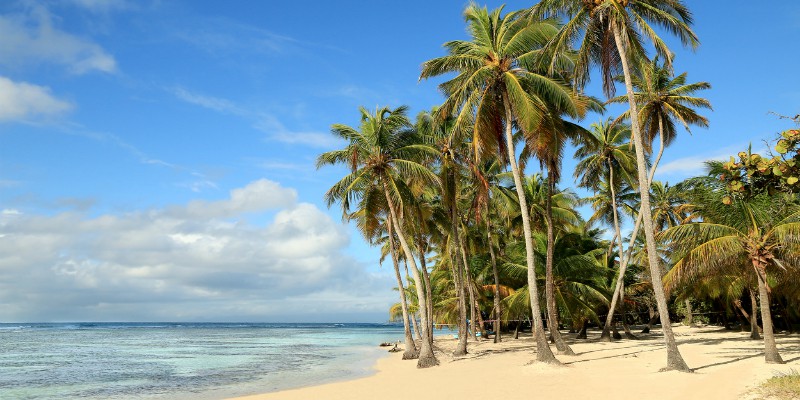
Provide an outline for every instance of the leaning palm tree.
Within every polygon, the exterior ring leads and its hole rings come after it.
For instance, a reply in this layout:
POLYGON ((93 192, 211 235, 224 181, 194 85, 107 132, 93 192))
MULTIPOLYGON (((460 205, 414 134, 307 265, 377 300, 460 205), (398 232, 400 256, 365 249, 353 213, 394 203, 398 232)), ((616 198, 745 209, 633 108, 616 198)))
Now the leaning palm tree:
POLYGON ((776 346, 770 309, 770 287, 768 275, 800 264, 800 210, 797 205, 776 199, 775 196, 761 195, 745 199, 734 199, 730 205, 722 204, 723 190, 708 191, 695 200, 702 209, 703 221, 675 226, 666 230, 659 235, 680 258, 664 279, 688 284, 698 277, 714 276, 747 265, 757 277, 765 348, 765 359, 767 363, 783 363, 776 346))
MULTIPOLYGON (((531 22, 521 18, 517 11, 502 15, 502 7, 491 12, 472 3, 464 11, 471 39, 446 42, 449 55, 424 62, 420 79, 455 72, 457 76, 439 85, 446 98, 440 110, 441 115, 455 115, 454 130, 471 131, 475 158, 480 159, 491 153, 499 154, 510 164, 520 205, 527 204, 522 185, 522 173, 518 167, 513 135, 515 125, 524 132, 534 132, 548 109, 554 105, 568 115, 578 116, 572 90, 554 80, 526 69, 525 64, 539 55, 539 50, 557 30, 552 22, 531 22)), ((527 207, 521 207, 527 258, 530 298, 537 344, 537 360, 545 362, 557 362, 544 336, 542 320, 540 315, 532 236, 527 207)))
POLYGON ((365 192, 356 211, 346 216, 347 220, 355 221, 359 230, 372 246, 384 242, 385 253, 383 250, 380 262, 382 263, 387 252, 391 256, 400 298, 399 309, 404 326, 405 341, 402 359, 417 359, 418 353, 411 331, 409 320, 409 307, 404 286, 399 267, 398 250, 396 244, 392 226, 385 212, 385 204, 379 191, 365 192), (386 233, 386 238, 381 236, 386 233))
POLYGON ((429 338, 432 333, 427 314, 427 297, 424 283, 405 233, 406 225, 404 221, 406 205, 415 200, 405 180, 412 179, 438 186, 438 177, 417 161, 419 154, 424 148, 417 145, 418 140, 406 114, 407 108, 402 106, 393 110, 387 107, 379 108, 373 114, 364 108, 360 108, 361 118, 359 129, 340 124, 333 125, 331 131, 336 136, 349 142, 344 149, 325 152, 318 157, 317 166, 343 164, 349 167, 349 173, 326 192, 325 199, 328 205, 339 202, 345 213, 350 212, 351 202, 376 191, 382 191, 389 217, 406 260, 410 265, 416 288, 420 312, 422 339, 417 366, 421 368, 438 365, 429 338))
MULTIPOLYGON (((631 64, 636 65, 646 58, 642 38, 648 38, 653 44, 658 54, 671 66, 672 53, 650 24, 655 24, 678 36, 684 45, 696 46, 700 43, 691 28, 692 14, 681 0, 543 0, 529 10, 532 17, 566 16, 569 20, 547 46, 556 54, 580 41, 574 76, 576 86, 581 89, 588 80, 590 65, 596 63, 600 65, 605 92, 611 97, 615 88, 612 77, 622 69, 631 115, 639 116, 638 107, 633 91, 631 64)), ((660 276, 655 237, 652 227, 649 193, 648 166, 645 159, 645 146, 638 118, 631 118, 632 140, 635 146, 639 187, 642 205, 641 210, 652 277, 660 276)), ((669 321, 666 299, 662 284, 654 284, 653 288, 662 322, 667 350, 667 369, 690 371, 679 351, 669 321)), ((556 68, 556 61, 552 61, 551 68, 556 68)))

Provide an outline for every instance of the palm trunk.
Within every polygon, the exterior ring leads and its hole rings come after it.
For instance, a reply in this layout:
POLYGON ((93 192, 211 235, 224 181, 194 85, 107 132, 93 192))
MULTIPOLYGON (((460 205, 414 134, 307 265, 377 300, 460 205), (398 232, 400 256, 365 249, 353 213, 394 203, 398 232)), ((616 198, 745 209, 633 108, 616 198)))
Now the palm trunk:
POLYGON ((476 314, 474 287, 472 280, 472 276, 466 256, 466 251, 463 242, 459 241, 459 244, 461 252, 461 257, 464 268, 464 272, 466 287, 469 299, 470 307, 470 319, 469 336, 475 341, 477 341, 476 333, 478 328, 476 314))
POLYGON ((652 325, 659 319, 659 315, 655 311, 652 306, 652 305, 648 300, 647 308, 648 306, 648 311, 649 319, 647 324, 640 333, 646 334, 644 333, 649 333, 652 328, 652 325))
POLYGON ((477 323, 478 331, 480 334, 482 339, 486 339, 487 335, 487 333, 485 329, 485 322, 482 315, 479 302, 478 302, 476 298, 476 301, 474 305, 476 312, 476 319, 477 323))
POLYGON ((552 174, 552 168, 548 167, 547 188, 547 194, 545 202, 545 214, 547 234, 546 265, 546 282, 545 286, 546 298, 546 304, 548 316, 548 327, 559 354, 570 355, 576 355, 573 351, 564 341, 558 329, 558 315, 555 298, 555 289, 553 272, 554 256, 554 247, 555 241, 552 214, 552 199, 555 183, 552 174))
POLYGON ((622 40, 616 21, 612 21, 614 38, 619 53, 624 75, 626 89, 630 107, 632 135, 636 154, 641 206, 640 212, 644 228, 653 289, 662 324, 667 352, 667 370, 677 370, 685 372, 691 372, 684 360, 679 350, 671 327, 663 284, 661 280, 661 271, 653 227, 649 191, 647 166, 645 162, 643 139, 641 135, 638 118, 638 110, 633 91, 629 62, 625 45, 622 40))
POLYGON ((494 281, 494 322, 493 329, 495 333, 494 339, 494 343, 498 343, 502 341, 501 334, 501 326, 500 322, 501 312, 501 306, 499 276, 497 266, 496 258, 494 250, 491 232, 491 226, 487 218, 487 237, 491 262, 492 266, 494 281))
POLYGON ((689 299, 688 298, 684 300, 684 304, 686 309, 686 315, 684 323, 689 326, 693 326, 693 316, 692 312, 691 303, 689 299))
MULTIPOLYGON (((420 259, 422 275, 423 279, 425 283, 426 295, 429 300, 427 310, 426 308, 428 319, 432 325, 433 323, 433 301, 432 290, 430 282, 429 274, 427 268, 425 254, 427 247, 424 242, 420 234, 420 239, 418 244, 420 255, 420 259)), ((433 334, 429 334, 429 339, 431 343, 431 347, 433 344, 433 334)))
POLYGON ((576 339, 587 339, 588 320, 584 319, 583 319, 581 328, 579 332, 576 337, 576 339))
POLYGON ((412 312, 411 317, 411 323, 416 334, 418 338, 423 339, 424 339, 424 336, 422 336, 419 326, 418 326, 416 317, 412 312))
POLYGON ((756 296, 754 290, 749 288, 748 291, 750 295, 751 303, 751 317, 749 318, 751 327, 751 338, 756 339, 761 339, 760 334, 761 330, 758 324, 757 317, 757 313, 758 305, 756 296))
MULTIPOLYGON (((396 232, 407 261, 411 263, 418 299, 420 309, 426 309, 428 301, 424 288, 424 284, 419 270, 417 267, 414 255, 409 246, 402 229, 403 221, 398 218, 394 203, 391 197, 388 187, 384 181, 384 192, 390 212, 392 223, 394 224, 396 232)), ((431 325, 426 312, 420 313, 422 327, 421 328, 421 347, 417 364, 418 368, 425 368, 437 365, 439 363, 434 354, 429 335, 432 335, 431 329, 431 325)))
POLYGON ((614 293, 612 297, 605 323, 600 339, 603 341, 611 341, 611 336, 612 322, 617 305, 618 297, 621 302, 622 289, 622 285, 624 281, 625 268, 623 266, 623 254, 622 239, 616 200, 616 192, 614 180, 614 169, 610 159, 607 160, 609 169, 609 186, 611 193, 613 220, 615 232, 615 237, 620 238, 619 242, 618 251, 620 261, 619 270, 614 293))
POLYGON ((526 259, 529 291, 533 320, 532 330, 537 342, 537 361, 551 363, 560 363, 555 357, 547 342, 542 322, 534 258, 534 252, 529 212, 521 174, 516 161, 516 155, 512 132, 512 111, 508 95, 504 90, 503 97, 506 118, 505 125, 505 137, 507 144, 507 153, 512 171, 521 211, 526 252, 526 259))
POLYGON ((452 242, 451 240, 451 256, 450 260, 451 266, 451 273, 453 277, 457 299, 458 315, 458 343, 453 354, 455 356, 461 356, 467 354, 467 343, 468 331, 464 291, 461 279, 461 268, 459 267, 457 249, 452 246, 452 242), (454 251, 457 254, 452 254, 454 251))
POLYGON ((387 227, 389 240, 390 251, 392 259, 400 295, 402 314, 404 326, 405 342, 404 346, 405 350, 401 359, 418 359, 418 351, 415 345, 409 324, 409 316, 406 296, 403 283, 400 272, 398 258, 395 249, 395 244, 391 221, 391 217, 389 217, 389 223, 387 227))
POLYGON ((769 291, 768 283, 766 281, 766 277, 765 264, 755 265, 757 261, 753 262, 758 278, 760 304, 760 308, 762 320, 765 349, 765 359, 766 363, 777 364, 782 364, 784 363, 777 349, 774 334, 770 308, 769 291))
POLYGON ((453 278, 456 285, 456 294, 458 298, 459 317, 458 344, 454 352, 454 356, 461 356, 467 354, 467 339, 469 335, 468 331, 466 302, 463 279, 464 275, 460 261, 460 242, 458 225, 455 219, 456 211, 454 205, 451 205, 451 229, 452 235, 450 239, 450 244, 451 250, 455 253, 451 259, 453 278))
MULTIPOLYGON (((625 272, 628 268, 628 264, 633 253, 633 245, 636 241, 636 237, 639 233, 639 228, 642 224, 642 212, 636 216, 636 221, 631 232, 631 239, 628 243, 628 250, 623 258, 622 253, 622 237, 618 226, 619 220, 615 215, 614 219, 616 234, 620 239, 619 274, 620 277, 625 276, 625 272)), ((650 173, 647 177, 647 189, 650 190, 650 186, 653 182, 653 177, 655 176, 658 165, 664 152, 664 127, 663 122, 659 117, 658 122, 658 138, 659 144, 658 151, 658 155, 650 168, 650 173)), ((603 328, 603 333, 600 337, 601 340, 609 340, 607 331, 611 323, 610 319, 613 318, 615 308, 612 306, 608 313, 609 314, 606 318, 606 324, 603 328)), ((620 304, 625 298, 625 293, 622 289, 622 285, 618 284, 614 289, 614 295, 611 302, 615 303, 618 297, 620 304)), ((650 323, 641 333, 650 333, 650 323)), ((617 210, 615 205, 614 210, 615 214, 617 210)), ((608 169, 613 170, 610 165, 608 169)), ((649 320, 653 320, 652 315, 649 320)))

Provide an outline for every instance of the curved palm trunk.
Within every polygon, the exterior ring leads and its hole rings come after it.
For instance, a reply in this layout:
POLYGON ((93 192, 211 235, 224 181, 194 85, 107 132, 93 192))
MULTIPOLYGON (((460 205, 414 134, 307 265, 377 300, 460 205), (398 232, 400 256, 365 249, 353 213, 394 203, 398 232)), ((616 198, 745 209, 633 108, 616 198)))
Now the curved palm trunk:
MULTIPOLYGON (((398 218, 394 203, 389 192, 388 187, 384 181, 384 192, 396 232, 407 261, 411 263, 418 299, 420 309, 426 309, 428 301, 423 285, 423 281, 415 260, 414 256, 402 231, 402 220, 398 218)), ((432 334, 431 329, 431 325, 426 312, 420 313, 422 327, 421 347, 417 364, 418 368, 425 368, 438 365, 438 361, 433 352, 430 339, 428 335, 432 334)))
POLYGON ((760 329, 758 325, 757 316, 757 309, 758 309, 756 296, 754 291, 750 287, 748 290, 750 296, 751 302, 751 316, 747 319, 750 321, 751 329, 750 337, 752 339, 761 340, 760 329))
POLYGON ((651 329, 653 324, 659 319, 659 316, 653 308, 651 303, 648 300, 647 308, 648 306, 648 313, 649 317, 648 322, 641 332, 641 333, 646 334, 644 333, 649 333, 651 329))
MULTIPOLYGON (((422 276, 425 283, 426 294, 427 294, 429 300, 427 310, 426 308, 428 319, 432 325, 433 323, 433 299, 432 292, 429 275, 427 268, 425 254, 427 247, 420 234, 420 238, 418 246, 420 250, 420 257, 422 276)), ((432 346, 433 344, 433 334, 429 334, 429 340, 432 346)))
POLYGON ((614 293, 612 297, 609 309, 601 336, 601 341, 611 341, 611 332, 613 319, 617 306, 618 299, 622 302, 622 290, 626 268, 623 265, 623 254, 622 239, 619 221, 618 211, 616 199, 616 192, 614 184, 614 169, 610 160, 607 160, 609 168, 609 187, 611 191, 613 220, 615 232, 615 237, 620 238, 618 248, 618 253, 620 261, 619 270, 614 293))
POLYGON ((665 293, 661 279, 660 261, 657 252, 652 220, 647 171, 647 166, 645 162, 643 139, 641 135, 638 118, 638 108, 634 97, 627 51, 621 37, 616 21, 612 21, 615 43, 620 56, 630 108, 632 134, 636 155, 641 205, 640 214, 644 228, 653 289, 662 324, 667 352, 667 370, 677 370, 685 372, 692 372, 684 361, 677 346, 671 326, 668 311, 665 293))
POLYGON ((506 117, 505 132, 507 152, 520 205, 526 252, 526 258, 529 292, 533 318, 533 333, 536 339, 537 347, 537 361, 551 363, 560 363, 555 357, 549 346, 544 331, 542 322, 534 259, 534 252, 529 213, 520 170, 517 165, 512 132, 512 112, 507 92, 503 92, 503 98, 506 117))
POLYGON ((499 285, 499 276, 497 266, 496 258, 494 250, 491 232, 491 226, 487 219, 487 236, 494 280, 494 320, 493 329, 495 333, 494 339, 494 343, 498 343, 502 341, 500 320, 501 314, 501 303, 499 285))
POLYGON ((552 216, 552 199, 555 183, 552 176, 551 168, 548 168, 547 187, 547 196, 545 202, 546 209, 545 216, 547 228, 546 271, 546 282, 545 287, 548 318, 548 327, 559 354, 570 355, 575 355, 574 351, 564 341, 558 329, 558 315, 555 298, 555 292, 553 271, 554 255, 554 230, 552 216))
POLYGON ((420 329, 417 323, 417 319, 415 314, 413 312, 411 315, 411 323, 413 327, 413 329, 418 338, 423 339, 424 337, 421 333, 420 329))
MULTIPOLYGON (((632 255, 633 248, 642 220, 642 214, 638 213, 627 249, 627 251, 624 256, 620 253, 620 268, 619 277, 624 276, 630 259, 632 255)), ((648 190, 652 183, 656 169, 662 157, 665 148, 663 130, 663 121, 659 118, 659 151, 656 158, 651 167, 648 177, 648 190)), ((619 297, 619 302, 623 302, 624 298, 624 290, 618 279, 618 284, 615 288, 612 303, 619 297)), ((655 318, 651 315, 647 326, 641 333, 648 333, 655 318)), ((607 319, 603 332, 603 336, 607 335, 607 331, 611 322, 609 318, 614 316, 611 315, 607 319)), ((616 235, 620 235, 619 228, 615 225, 617 231, 616 235)), ((618 220, 615 215, 615 224, 618 224, 618 220)), ((614 309, 612 306, 612 311, 608 311, 612 314, 614 309)), ((620 241, 623 239, 620 237, 620 241)))
POLYGON ((419 354, 414 341, 409 324, 409 316, 406 296, 403 283, 400 272, 398 258, 395 249, 395 245, 391 221, 391 217, 389 217, 389 223, 387 227, 389 240, 390 250, 400 295, 402 313, 404 326, 405 342, 404 346, 405 350, 401 359, 417 359, 419 354))
POLYGON ((458 227, 454 216, 456 211, 451 204, 451 228, 452 236, 450 240, 451 251, 455 253, 451 259, 451 266, 458 302, 459 315, 458 328, 458 343, 453 356, 461 356, 468 353, 467 348, 468 329, 467 320, 466 302, 463 279, 464 275, 460 263, 460 246, 456 243, 460 243, 458 227))
POLYGON ((765 362, 775 364, 782 364, 784 363, 777 349, 774 334, 770 308, 769 291, 768 283, 766 281, 766 276, 765 265, 761 264, 757 261, 753 259, 754 268, 758 277, 758 282, 760 302, 760 308, 762 320, 765 349, 765 362))
MULTIPOLYGON (((423 338, 419 327, 417 323, 417 318, 415 314, 416 313, 410 313, 411 320, 411 324, 414 332, 416 334, 417 338, 423 338)), ((404 257, 403 262, 405 267, 406 275, 407 279, 411 279, 410 278, 407 260, 404 257)), ((419 305, 418 303, 418 307, 419 309, 419 305)))
POLYGON ((468 262, 466 256, 466 251, 463 242, 459 241, 461 257, 464 268, 465 283, 468 294, 470 306, 470 317, 469 336, 475 341, 477 341, 476 331, 477 332, 479 317, 476 317, 476 304, 474 292, 474 287, 468 262))

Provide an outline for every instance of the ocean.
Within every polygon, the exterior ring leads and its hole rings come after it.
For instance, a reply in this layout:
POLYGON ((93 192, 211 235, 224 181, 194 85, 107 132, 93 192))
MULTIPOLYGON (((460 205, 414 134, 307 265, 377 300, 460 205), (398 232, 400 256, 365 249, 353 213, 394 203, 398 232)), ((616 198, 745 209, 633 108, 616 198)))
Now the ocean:
POLYGON ((182 399, 203 400, 262 393, 370 375, 374 362, 388 350, 377 345, 404 339, 402 324, 243 323, 47 323, 43 324, 0 324, 0 399, 182 399))

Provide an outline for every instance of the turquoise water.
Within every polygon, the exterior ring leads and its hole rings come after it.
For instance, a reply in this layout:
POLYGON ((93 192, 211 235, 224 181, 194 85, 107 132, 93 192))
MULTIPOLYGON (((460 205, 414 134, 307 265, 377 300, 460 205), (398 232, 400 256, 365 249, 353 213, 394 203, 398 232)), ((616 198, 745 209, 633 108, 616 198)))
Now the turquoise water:
POLYGON ((380 342, 403 340, 402 324, 264 324, 92 323, 88 324, 0 324, 0 399, 214 399, 273 391, 346 379, 369 374, 376 359, 386 354, 386 350, 378 347, 380 342))

